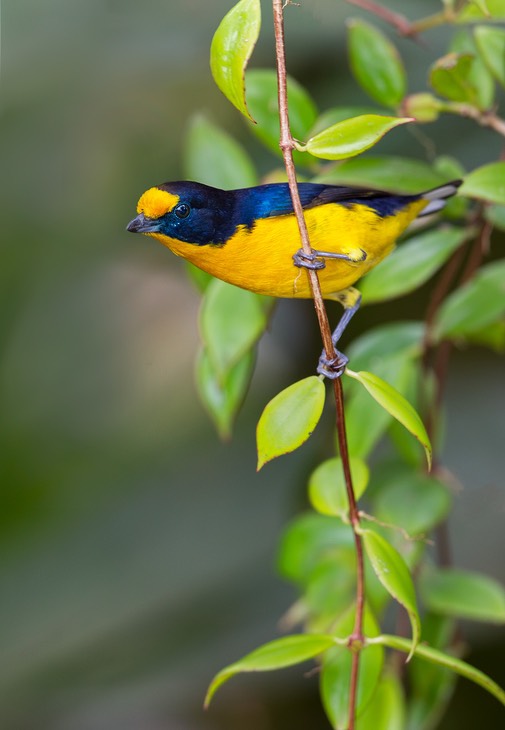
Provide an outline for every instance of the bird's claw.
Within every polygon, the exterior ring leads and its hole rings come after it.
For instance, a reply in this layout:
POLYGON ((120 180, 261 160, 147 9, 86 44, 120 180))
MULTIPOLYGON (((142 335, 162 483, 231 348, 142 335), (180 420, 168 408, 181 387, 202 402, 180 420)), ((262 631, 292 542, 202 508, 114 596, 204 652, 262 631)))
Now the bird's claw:
POLYGON ((324 259, 318 258, 317 253, 306 254, 303 249, 299 249, 293 256, 293 260, 295 265, 299 268, 304 268, 312 270, 319 270, 324 269, 326 265, 324 259))
POLYGON ((336 351, 336 356, 331 359, 326 358, 324 351, 319 360, 317 369, 317 373, 326 377, 331 380, 335 380, 341 377, 344 372, 349 360, 344 354, 337 350, 336 351))

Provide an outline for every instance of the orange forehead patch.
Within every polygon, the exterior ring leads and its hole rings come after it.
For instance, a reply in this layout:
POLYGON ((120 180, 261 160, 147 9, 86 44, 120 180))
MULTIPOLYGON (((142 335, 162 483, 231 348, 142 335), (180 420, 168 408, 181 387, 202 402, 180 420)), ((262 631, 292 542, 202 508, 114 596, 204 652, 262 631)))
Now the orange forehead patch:
POLYGON ((142 213, 149 218, 156 219, 164 215, 174 207, 179 202, 179 196, 170 193, 162 190, 156 187, 152 187, 144 193, 138 201, 137 212, 142 213))

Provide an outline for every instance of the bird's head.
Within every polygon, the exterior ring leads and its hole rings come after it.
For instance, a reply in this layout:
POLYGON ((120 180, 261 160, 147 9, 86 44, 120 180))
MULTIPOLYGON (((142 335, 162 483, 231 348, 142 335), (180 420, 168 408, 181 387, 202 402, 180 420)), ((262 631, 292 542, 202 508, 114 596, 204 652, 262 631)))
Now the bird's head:
POLYGON ((233 197, 231 193, 193 182, 171 182, 150 188, 141 197, 137 206, 138 215, 127 226, 128 231, 153 236, 171 248, 171 242, 181 242, 199 246, 212 244, 219 245, 224 243, 235 227, 232 223, 233 197))

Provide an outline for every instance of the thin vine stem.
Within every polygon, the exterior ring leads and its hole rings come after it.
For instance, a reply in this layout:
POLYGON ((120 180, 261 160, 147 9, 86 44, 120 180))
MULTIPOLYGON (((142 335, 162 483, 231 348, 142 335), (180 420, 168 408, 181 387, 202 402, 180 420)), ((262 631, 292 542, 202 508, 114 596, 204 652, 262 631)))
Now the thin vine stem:
MULTIPOLYGON (((363 543, 359 532, 360 518, 352 482, 346 432, 343 388, 340 377, 333 382, 336 410, 336 424, 340 456, 341 456, 348 499, 350 520, 355 539, 357 562, 356 611, 354 630, 348 641, 348 646, 353 652, 350 681, 348 730, 354 730, 360 657, 360 651, 364 643, 363 620, 365 595, 364 560, 363 543)), ((297 220, 303 251, 308 256, 313 254, 299 194, 293 157, 294 142, 290 129, 288 106, 283 11, 287 4, 282 0, 272 0, 276 51, 280 129, 280 140, 279 145, 282 151, 295 215, 297 220)), ((326 356, 329 360, 333 360, 336 356, 332 335, 317 273, 312 270, 307 270, 310 286, 326 356)))

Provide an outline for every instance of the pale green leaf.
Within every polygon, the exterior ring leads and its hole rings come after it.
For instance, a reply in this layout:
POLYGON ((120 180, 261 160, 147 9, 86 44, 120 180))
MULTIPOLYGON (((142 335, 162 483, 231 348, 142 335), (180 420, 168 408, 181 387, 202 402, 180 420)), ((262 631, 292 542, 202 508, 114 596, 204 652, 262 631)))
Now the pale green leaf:
POLYGON ((444 302, 439 310, 434 323, 432 335, 434 339, 439 340, 445 337, 459 338, 471 335, 488 326, 502 319, 505 313, 505 261, 501 260, 486 265, 479 270, 473 279, 452 293, 444 302))
POLYGON ((217 689, 229 679, 239 673, 248 672, 270 671, 295 665, 317 656, 335 644, 335 637, 327 635, 310 635, 302 634, 287 636, 270 642, 258 648, 240 660, 226 667, 216 675, 209 686, 205 700, 205 708, 209 705, 217 689))
POLYGON ((424 474, 412 471, 379 485, 375 482, 377 495, 374 501, 375 507, 374 514, 380 521, 397 525, 406 530, 409 535, 414 536, 426 533, 447 517, 451 507, 451 496, 446 486, 437 478, 424 474))
POLYGON ((203 348, 198 357, 196 365, 196 380, 199 394, 202 401, 206 407, 216 426, 221 437, 225 439, 230 437, 234 419, 241 404, 250 381, 254 362, 254 355, 250 351, 230 369, 223 378, 216 374, 211 361, 203 348))
POLYGON ((493 77, 503 86, 505 86, 505 30, 483 26, 478 26, 475 30, 475 39, 480 54, 483 60, 493 77))
POLYGON ((417 194, 442 184, 459 176, 441 174, 430 164, 417 160, 394 156, 380 156, 370 157, 366 156, 348 160, 337 166, 315 177, 313 182, 323 182, 344 185, 353 185, 392 192, 407 194, 417 194))
POLYGON ((466 23, 479 20, 486 20, 490 18, 497 21, 505 19, 505 0, 485 0, 486 10, 479 6, 478 0, 470 2, 463 6, 456 19, 460 23, 466 23))
POLYGON ((505 623, 505 591, 502 585, 488 576, 472 572, 449 568, 427 570, 422 574, 419 588, 425 605, 433 612, 458 618, 463 618, 498 623, 505 623))
POLYGON ((261 9, 260 0, 240 0, 224 17, 215 33, 211 43, 210 60, 211 72, 218 87, 233 105, 246 117, 253 121, 246 104, 244 79, 245 70, 259 35, 261 23, 261 9))
POLYGON ((395 108, 399 105, 405 95, 407 82, 405 69, 396 48, 383 33, 373 26, 361 20, 352 20, 348 22, 349 32, 349 52, 351 69, 358 82, 373 99, 383 105, 395 108))
POLYGON ((458 192, 464 196, 502 205, 505 205, 505 162, 500 161, 488 164, 478 168, 468 174, 458 192))
POLYGON ((467 239, 469 234, 468 230, 449 227, 440 227, 410 238, 369 273, 360 284, 360 289, 365 303, 388 300, 410 292, 424 284, 445 262, 456 249, 467 239))
POLYGON ((362 714, 357 717, 356 730, 405 730, 405 700, 402 685, 397 676, 389 671, 380 679, 375 693, 362 714))
POLYGON ((380 405, 418 439, 424 448, 429 468, 431 465, 431 454, 432 450, 429 438, 423 423, 416 411, 406 399, 391 385, 374 374, 365 371, 355 372, 347 368, 345 373, 355 379, 363 385, 369 393, 380 405))
POLYGON ((317 157, 332 160, 339 160, 357 155, 375 145, 388 132, 396 127, 414 121, 410 118, 394 117, 369 114, 347 119, 332 126, 310 138, 306 144, 298 147, 298 149, 305 150, 317 157))
MULTIPOLYGON (((349 506, 343 470, 343 465, 341 457, 335 457, 324 462, 316 468, 309 479, 309 499, 314 509, 322 514, 346 517, 349 510, 349 506)), ((368 467, 361 459, 350 458, 350 467, 354 494, 356 499, 360 498, 364 492, 368 483, 369 475, 368 467)))
POLYGON ((262 334, 267 324, 268 318, 265 303, 267 299, 214 278, 207 287, 202 303, 200 314, 200 322, 201 336, 217 376, 223 378, 226 374, 248 351, 262 334))
POLYGON ((202 115, 196 115, 190 124, 185 147, 184 163, 185 178, 223 189, 232 189, 253 186, 259 182, 253 163, 241 145, 225 132, 202 115))
POLYGON ((281 574, 287 579, 304 586, 326 555, 336 553, 345 550, 354 549, 354 537, 350 527, 331 517, 309 512, 297 517, 284 532, 281 543, 278 560, 278 567, 281 574))
POLYGON ((293 451, 303 444, 310 436, 314 430, 322 413, 325 397, 325 388, 321 379, 316 376, 311 376, 293 384, 275 396, 266 406, 258 422, 257 431, 258 470, 267 462, 279 456, 293 451))
POLYGON ((459 54, 453 52, 437 60, 430 70, 429 80, 432 87, 438 94, 452 101, 468 103, 478 105, 478 92, 472 82, 471 73, 474 61, 472 54, 466 53, 459 54))
MULTIPOLYGON (((352 656, 352 652, 346 647, 337 647, 328 650, 324 655, 321 673, 320 690, 324 708, 333 727, 342 728, 347 727, 349 708, 349 693, 352 656)), ((356 714, 360 713, 370 700, 376 690, 384 662, 384 655, 382 651, 375 651, 379 647, 370 645, 365 647, 360 654, 360 668, 358 676, 356 707, 356 714)), ((346 615, 335 624, 334 631, 335 635, 344 637, 351 635, 354 627, 355 611, 354 606, 346 615)), ((377 637, 379 633, 379 627, 370 609, 365 605, 363 620, 364 635, 368 637, 377 637)))
POLYGON ((482 110, 489 109, 493 103, 495 91, 495 85, 493 77, 479 55, 476 43, 472 35, 465 29, 456 33, 451 42, 450 50, 459 54, 470 54, 472 57, 472 63, 468 71, 468 81, 475 93, 475 102, 478 108, 482 110))
POLYGON ((398 601, 406 610, 409 616, 412 629, 412 644, 409 659, 420 639, 421 626, 413 581, 407 566, 399 553, 379 534, 370 530, 363 530, 361 534, 366 553, 379 580, 394 599, 398 601))

